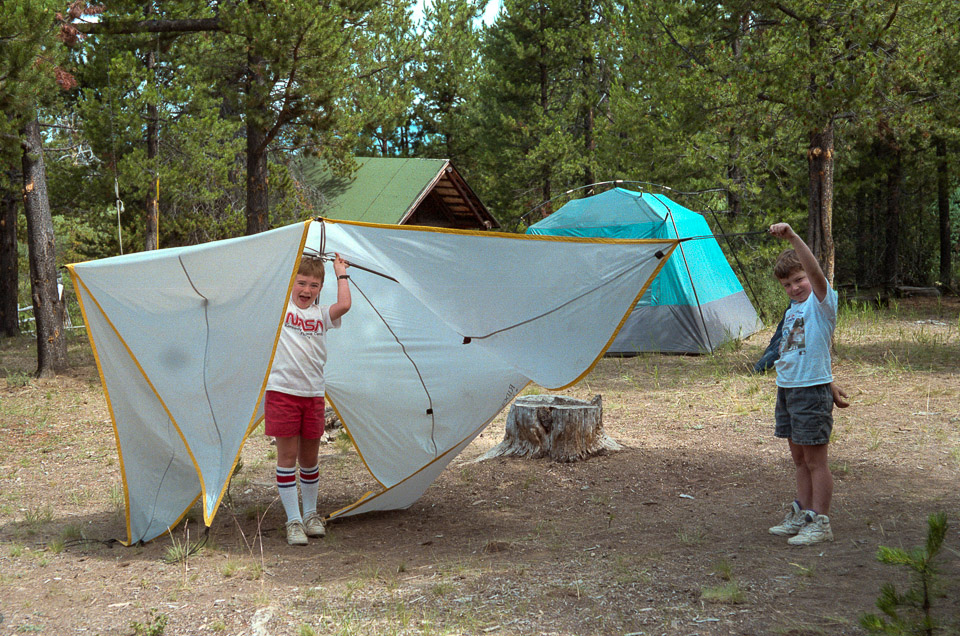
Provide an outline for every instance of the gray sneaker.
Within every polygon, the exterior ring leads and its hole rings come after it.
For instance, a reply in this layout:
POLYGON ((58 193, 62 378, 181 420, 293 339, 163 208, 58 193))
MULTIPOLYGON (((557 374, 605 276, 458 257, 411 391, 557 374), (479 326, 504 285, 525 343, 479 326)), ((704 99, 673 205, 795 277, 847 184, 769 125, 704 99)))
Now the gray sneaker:
POLYGON ((299 520, 291 521, 286 524, 287 545, 296 545, 300 546, 308 544, 307 536, 305 532, 303 523, 299 520))
POLYGON ((322 517, 316 513, 308 514, 303 521, 303 525, 305 532, 308 537, 323 537, 326 533, 325 523, 322 517))
POLYGON ((793 545, 811 545, 827 541, 833 541, 833 534, 830 525, 829 518, 825 515, 817 515, 802 527, 797 535, 788 539, 788 544, 793 545))
POLYGON ((795 500, 791 505, 790 510, 780 524, 769 528, 769 533, 779 536, 791 536, 796 535, 807 522, 806 511, 802 510, 795 500))

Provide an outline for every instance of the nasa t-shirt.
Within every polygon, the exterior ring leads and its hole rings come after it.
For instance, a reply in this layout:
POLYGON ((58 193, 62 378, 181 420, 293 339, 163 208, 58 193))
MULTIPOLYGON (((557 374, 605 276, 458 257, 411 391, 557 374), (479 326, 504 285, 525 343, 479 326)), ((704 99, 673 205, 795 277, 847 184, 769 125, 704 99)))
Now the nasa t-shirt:
POLYGON ((325 393, 323 370, 327 355, 326 344, 326 330, 340 327, 340 320, 334 321, 330 318, 329 306, 311 305, 303 310, 291 301, 288 305, 266 389, 303 397, 323 397, 325 393))

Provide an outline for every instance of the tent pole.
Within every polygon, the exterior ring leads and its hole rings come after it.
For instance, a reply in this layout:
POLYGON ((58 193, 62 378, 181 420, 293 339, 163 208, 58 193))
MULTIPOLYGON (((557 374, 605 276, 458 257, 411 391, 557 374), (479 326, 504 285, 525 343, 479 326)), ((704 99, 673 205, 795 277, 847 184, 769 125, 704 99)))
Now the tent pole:
MULTIPOLYGON (((710 351, 713 352, 714 348, 710 336, 702 311, 702 309, 697 290, 690 272, 688 263, 683 248, 683 242, 681 241, 678 246, 682 257, 687 274, 691 284, 697 304, 698 311, 710 351)), ((675 232, 676 238, 680 239, 678 230, 672 212, 668 211, 668 215, 675 232)))
MULTIPOLYGON (((722 235, 725 239, 745 281, 753 297, 753 301, 760 313, 761 320, 766 323, 767 321, 763 307, 760 303, 756 293, 752 285, 732 243, 722 227, 715 211, 710 210, 722 235)), ((767 232, 752 232, 744 234, 762 234, 767 232)))

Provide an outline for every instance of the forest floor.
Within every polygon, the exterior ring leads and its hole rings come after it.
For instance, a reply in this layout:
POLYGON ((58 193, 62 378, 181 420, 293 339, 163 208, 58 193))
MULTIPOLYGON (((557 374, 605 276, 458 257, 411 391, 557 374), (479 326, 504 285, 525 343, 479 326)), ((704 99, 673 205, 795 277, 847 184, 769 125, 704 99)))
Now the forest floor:
MULTIPOLYGON (((793 472, 785 443, 772 437, 775 377, 749 372, 771 334, 770 328, 714 355, 604 358, 584 380, 563 394, 586 399, 602 394, 604 427, 625 449, 576 463, 513 459, 474 460, 502 439, 505 410, 409 509, 337 520, 326 538, 298 548, 286 545, 273 477, 275 450, 262 435, 253 434, 243 450, 243 464, 206 538, 193 513, 171 533, 144 545, 125 547, 109 540, 125 538, 122 484, 111 422, 89 346, 80 332, 70 337, 71 373, 51 380, 33 380, 35 344, 28 336, 0 341, 0 634, 92 634, 367 635, 372 634, 579 635, 863 634, 859 616, 873 611, 883 582, 909 588, 909 572, 877 561, 879 546, 911 548, 925 544, 928 515, 943 510, 950 522, 932 611, 949 635, 960 630, 960 303, 957 298, 895 301, 888 309, 841 309, 836 337, 835 374, 853 404, 838 412, 829 455, 836 486, 831 514, 835 542, 797 549, 766 530, 780 521, 793 497, 793 472)), ((354 502, 373 482, 345 436, 321 447, 321 511, 332 511, 354 502)))

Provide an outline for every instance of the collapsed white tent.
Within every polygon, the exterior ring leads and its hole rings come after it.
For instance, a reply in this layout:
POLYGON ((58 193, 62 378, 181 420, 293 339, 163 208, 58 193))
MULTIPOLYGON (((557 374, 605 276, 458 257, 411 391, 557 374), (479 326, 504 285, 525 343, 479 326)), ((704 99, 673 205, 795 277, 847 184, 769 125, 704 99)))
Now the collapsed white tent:
MULTIPOLYGON (((296 267, 303 251, 338 252, 352 264, 353 306, 340 329, 328 333, 327 402, 336 408, 367 468, 382 487, 329 517, 408 507, 417 500, 448 463, 531 381, 547 388, 563 388, 581 379, 610 345, 620 326, 678 243, 675 239, 628 240, 539 237, 325 221, 294 225, 258 235, 195 246, 134 254, 70 266, 112 418, 119 452, 127 510, 127 544, 150 540, 167 531, 200 499, 206 524, 210 526, 247 438, 262 417, 262 397, 296 267)), ((319 302, 332 303, 336 286, 326 285, 319 302)))

